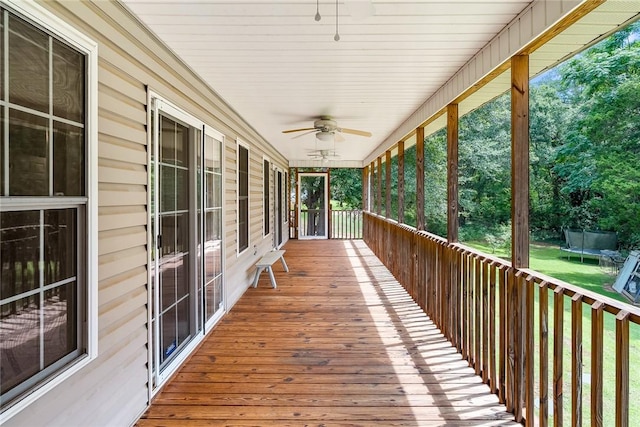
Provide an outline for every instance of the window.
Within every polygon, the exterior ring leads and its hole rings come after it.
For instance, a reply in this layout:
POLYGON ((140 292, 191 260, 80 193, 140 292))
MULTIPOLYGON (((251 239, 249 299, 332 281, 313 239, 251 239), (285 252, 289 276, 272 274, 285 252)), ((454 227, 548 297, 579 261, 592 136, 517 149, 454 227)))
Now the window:
POLYGON ((249 158, 249 149, 238 141, 237 150, 237 157, 238 205, 238 215, 237 219, 238 233, 238 254, 247 249, 249 245, 249 158))
POLYGON ((263 193, 263 208, 264 228, 263 235, 266 236, 270 233, 270 217, 269 213, 270 201, 270 164, 268 160, 264 158, 263 163, 263 186, 264 184, 263 193))
POLYGON ((0 112, 3 118, 0 130, 0 260, 2 271, 0 290, 0 423, 86 364, 95 354, 97 337, 95 276, 97 268, 96 255, 96 200, 96 152, 92 150, 98 140, 94 125, 96 114, 96 44, 57 21, 35 5, 18 3, 14 11, 0 6, 0 112))

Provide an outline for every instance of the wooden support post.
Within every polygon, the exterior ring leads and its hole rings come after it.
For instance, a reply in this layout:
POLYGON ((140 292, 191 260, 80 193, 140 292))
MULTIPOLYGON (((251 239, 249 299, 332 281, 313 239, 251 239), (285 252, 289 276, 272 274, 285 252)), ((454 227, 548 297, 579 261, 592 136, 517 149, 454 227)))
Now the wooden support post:
POLYGON ((362 211, 370 211, 369 198, 369 166, 365 166, 362 170, 362 211))
POLYGON ((295 188, 294 211, 294 238, 297 239, 299 238, 299 182, 298 184, 299 178, 299 169, 294 167, 295 179, 295 188))
POLYGON ((377 201, 376 208, 376 212, 379 216, 381 214, 382 204, 382 175, 381 171, 382 167, 382 158, 378 156, 377 161, 377 188, 376 197, 377 201))
POLYGON ((371 162, 370 167, 370 197, 369 212, 377 212, 376 205, 377 201, 376 194, 376 182, 377 184, 376 175, 376 169, 375 160, 371 162))
POLYGON ((328 202, 328 206, 326 207, 327 211, 327 238, 330 239, 332 238, 332 217, 331 194, 331 187, 330 180, 331 168, 328 168, 326 174, 327 185, 327 189, 329 193, 327 198, 328 202))
POLYGON ((511 178, 512 200, 512 264, 514 268, 529 268, 529 262, 529 59, 528 55, 515 55, 511 61, 511 161, 512 165, 511 178))
POLYGON ((404 185, 404 169, 405 165, 404 160, 404 141, 398 141, 398 172, 397 181, 398 203, 398 223, 404 223, 404 212, 405 208, 404 203, 405 190, 404 185))
POLYGON ((448 176, 447 197, 448 214, 447 219, 448 227, 447 238, 449 242, 458 242, 458 132, 458 104, 450 104, 447 108, 447 162, 448 166, 447 171, 448 176))
POLYGON ((385 159, 385 218, 392 218, 391 211, 391 151, 387 150, 385 154, 386 158, 385 159))
POLYGON ((425 230, 424 201, 424 128, 419 126, 416 130, 416 204, 417 230, 425 230))

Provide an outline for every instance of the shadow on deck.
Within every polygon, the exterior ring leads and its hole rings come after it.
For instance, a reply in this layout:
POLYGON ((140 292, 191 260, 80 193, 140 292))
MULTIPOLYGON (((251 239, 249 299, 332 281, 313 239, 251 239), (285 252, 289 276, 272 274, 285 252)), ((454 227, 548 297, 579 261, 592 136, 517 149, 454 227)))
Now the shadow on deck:
POLYGON ((257 289, 249 289, 156 398, 137 426, 261 425, 330 425, 431 426, 435 425, 482 426, 519 425, 480 379, 362 241, 332 241, 289 241, 285 247, 290 273, 285 273, 278 262, 273 266, 279 288, 271 289, 267 273, 262 275, 257 289))

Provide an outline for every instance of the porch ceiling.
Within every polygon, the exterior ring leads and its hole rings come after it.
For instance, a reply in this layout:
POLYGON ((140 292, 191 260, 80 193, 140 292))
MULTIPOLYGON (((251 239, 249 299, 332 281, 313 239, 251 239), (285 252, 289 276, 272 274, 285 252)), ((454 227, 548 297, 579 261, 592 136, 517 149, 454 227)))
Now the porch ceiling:
MULTIPOLYGON (((454 0, 394 1, 388 0, 338 1, 338 28, 341 41, 333 41, 336 30, 336 2, 325 0, 319 2, 320 22, 315 22, 316 0, 271 0, 235 1, 194 0, 187 2, 176 0, 121 0, 130 9, 270 143, 276 147, 294 166, 312 165, 307 151, 318 149, 335 149, 340 158, 320 165, 359 167, 374 154, 392 143, 403 123, 462 67, 532 2, 523 0, 475 1, 471 0, 454 0), (311 133, 295 139, 281 130, 313 127, 314 118, 330 114, 342 127, 370 131, 371 138, 346 134, 344 142, 320 142, 311 133)), ((592 25, 575 26, 568 45, 556 43, 534 62, 536 69, 542 69, 627 20, 637 12, 639 2, 608 1, 606 18, 591 18, 592 25)), ((488 90, 465 108, 471 109, 494 96, 496 91, 488 90)))

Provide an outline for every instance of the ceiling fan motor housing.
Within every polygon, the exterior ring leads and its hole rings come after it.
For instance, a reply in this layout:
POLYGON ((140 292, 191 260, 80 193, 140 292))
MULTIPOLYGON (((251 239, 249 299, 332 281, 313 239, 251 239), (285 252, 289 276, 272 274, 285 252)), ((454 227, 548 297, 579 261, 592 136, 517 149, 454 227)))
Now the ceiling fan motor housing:
POLYGON ((337 122, 333 120, 326 118, 322 118, 317 120, 314 122, 314 128, 315 128, 322 131, 323 132, 332 132, 336 130, 337 128, 337 122))

